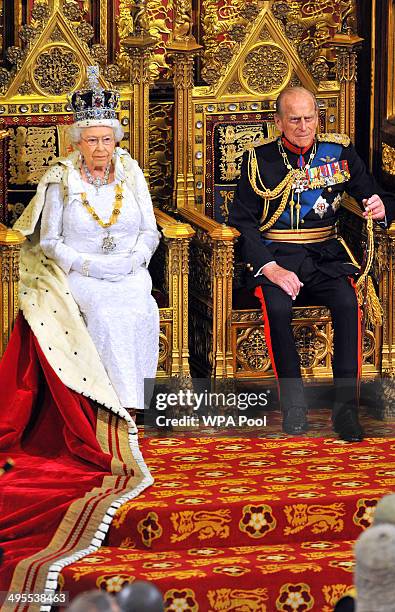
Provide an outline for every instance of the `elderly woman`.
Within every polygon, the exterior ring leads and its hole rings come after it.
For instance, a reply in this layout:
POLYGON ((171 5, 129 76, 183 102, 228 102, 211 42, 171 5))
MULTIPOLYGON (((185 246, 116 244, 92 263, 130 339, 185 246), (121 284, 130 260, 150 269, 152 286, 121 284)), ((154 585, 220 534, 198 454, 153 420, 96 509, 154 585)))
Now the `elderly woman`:
MULTIPOLYGON (((65 384, 71 384, 73 388, 103 404, 109 403, 95 389, 111 384, 121 406, 131 413, 144 407, 144 378, 154 378, 158 358, 159 319, 157 306, 151 294, 151 280, 147 267, 159 240, 151 200, 143 173, 127 152, 117 146, 124 133, 115 115, 118 93, 100 89, 97 81, 91 79, 90 88, 73 94, 71 102, 75 112, 75 122, 70 129, 70 139, 76 151, 50 169, 40 183, 36 197, 15 226, 26 234, 30 234, 41 211, 39 243, 28 249, 26 271, 22 276, 21 307, 34 332, 39 334, 40 344, 55 371, 63 372, 61 346, 54 347, 55 341, 45 336, 44 328, 56 318, 70 327, 71 315, 41 303, 39 318, 44 307, 48 316, 43 326, 31 312, 38 309, 31 295, 38 289, 36 282, 52 281, 45 272, 45 266, 56 278, 63 271, 69 291, 63 291, 64 299, 70 293, 77 305, 109 380, 103 380, 103 373, 97 364, 88 370, 80 362, 82 331, 62 329, 61 336, 72 335, 75 343, 71 347, 69 337, 63 351, 76 358, 65 384), (45 254, 47 262, 42 259, 40 274, 32 277, 32 270, 37 271, 37 258, 45 254)), ((59 289, 47 287, 52 299, 59 298, 59 289)))
POLYGON ((3 478, 1 501, 3 519, 0 531, 4 560, 0 568, 0 580, 3 590, 21 592, 28 583, 32 591, 54 593, 61 569, 97 549, 103 541, 117 509, 149 486, 153 480, 139 450, 137 431, 130 412, 144 407, 144 378, 154 378, 157 368, 159 328, 158 308, 151 295, 151 281, 147 266, 158 243, 158 235, 151 201, 142 171, 126 151, 116 146, 123 136, 115 114, 118 93, 101 89, 93 74, 89 88, 72 94, 71 102, 76 116, 70 135, 76 150, 66 158, 57 160, 41 179, 35 196, 15 225, 27 238, 21 252, 20 281, 20 306, 22 313, 18 318, 0 366, 0 455, 15 459, 15 468, 3 478))

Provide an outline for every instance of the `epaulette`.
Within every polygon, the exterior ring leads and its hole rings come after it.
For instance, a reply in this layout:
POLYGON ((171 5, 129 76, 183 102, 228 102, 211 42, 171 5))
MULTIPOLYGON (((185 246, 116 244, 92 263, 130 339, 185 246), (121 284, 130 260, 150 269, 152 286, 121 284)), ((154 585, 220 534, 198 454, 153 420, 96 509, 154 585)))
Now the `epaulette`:
POLYGON ((317 135, 317 140, 320 142, 326 142, 340 144, 346 147, 351 143, 350 137, 346 134, 336 133, 322 133, 317 135))

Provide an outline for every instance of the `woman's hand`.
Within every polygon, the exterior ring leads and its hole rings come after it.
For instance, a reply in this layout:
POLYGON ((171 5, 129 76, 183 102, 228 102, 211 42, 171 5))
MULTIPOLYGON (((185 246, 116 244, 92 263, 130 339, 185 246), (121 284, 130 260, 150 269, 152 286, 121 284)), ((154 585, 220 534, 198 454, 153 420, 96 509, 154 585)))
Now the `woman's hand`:
POLYGON ((99 260, 91 260, 80 255, 73 263, 71 269, 77 271, 82 275, 110 281, 117 281, 131 272, 132 266, 131 255, 109 255, 104 256, 99 260))

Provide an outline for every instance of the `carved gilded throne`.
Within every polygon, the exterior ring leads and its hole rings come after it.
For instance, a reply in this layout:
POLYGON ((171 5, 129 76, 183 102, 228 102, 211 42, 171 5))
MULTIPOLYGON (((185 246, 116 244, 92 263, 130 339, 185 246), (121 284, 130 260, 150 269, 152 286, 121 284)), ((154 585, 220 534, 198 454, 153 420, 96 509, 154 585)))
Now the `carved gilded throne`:
MULTIPOLYGON (((217 377, 254 378, 271 378, 273 373, 264 337, 261 310, 253 297, 244 302, 236 290, 238 265, 234 271, 234 255, 238 232, 227 225, 227 210, 238 177, 243 150, 274 134, 273 116, 277 94, 288 85, 302 85, 317 94, 320 132, 344 132, 355 138, 355 121, 356 51, 362 40, 356 35, 355 2, 285 2, 281 1, 240 3, 230 7, 228 13, 212 0, 205 0, 201 5, 201 38, 204 48, 201 52, 201 74, 208 86, 193 86, 192 57, 200 51, 189 34, 189 40, 180 38, 169 45, 169 53, 173 58, 176 90, 177 142, 185 144, 177 148, 175 189, 178 214, 197 231, 191 243, 190 308, 190 334, 191 362, 197 371, 217 377)), ((366 378, 395 371, 395 360, 390 347, 395 331, 392 313, 392 276, 386 258, 393 247, 394 231, 376 229, 376 254, 373 273, 379 280, 379 291, 384 311, 384 327, 375 327, 367 320, 364 342, 363 374, 366 378)), ((329 311, 319 305, 295 308, 293 326, 305 377, 309 379, 331 378, 332 330, 329 311)), ((360 235, 363 225, 358 205, 347 198, 344 203, 343 232, 357 257, 361 255, 360 235)))
MULTIPOLYGON (((87 41, 91 38, 93 28, 79 16, 77 3, 55 3, 52 13, 47 4, 35 3, 32 13, 34 20, 26 30, 25 48, 12 47, 8 54, 15 66, 8 79, 2 81, 3 90, 0 99, 1 196, 0 207, 0 258, 1 278, 0 357, 4 350, 18 310, 18 265, 20 245, 23 239, 20 234, 6 227, 12 225, 34 193, 37 183, 51 161, 68 150, 65 127, 73 121, 66 93, 81 86, 85 80, 87 65, 102 63, 102 84, 119 79, 119 69, 116 65, 103 66, 103 49, 100 45, 88 46, 87 41)), ((189 243, 194 231, 189 224, 177 221, 164 212, 155 209, 157 224, 162 233, 161 243, 151 263, 155 292, 160 309, 160 352, 157 376, 189 376, 188 335, 188 275, 189 243)), ((145 71, 144 49, 137 46, 131 83, 122 86, 119 119, 125 130, 122 146, 130 150, 148 176, 148 92, 145 71)))

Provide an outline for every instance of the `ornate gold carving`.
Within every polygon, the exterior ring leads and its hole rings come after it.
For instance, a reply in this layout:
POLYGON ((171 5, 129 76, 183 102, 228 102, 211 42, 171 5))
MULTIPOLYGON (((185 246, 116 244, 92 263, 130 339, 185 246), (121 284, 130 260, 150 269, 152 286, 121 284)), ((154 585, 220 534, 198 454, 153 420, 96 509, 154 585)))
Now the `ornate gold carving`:
POLYGON ((130 80, 131 84, 136 85, 142 83, 149 84, 151 80, 151 76, 149 68, 149 57, 143 52, 137 48, 129 48, 128 52, 130 60, 130 80))
POLYGON ((33 21, 44 22, 42 21, 48 20, 50 14, 50 10, 48 4, 45 2, 35 2, 31 11, 31 17, 33 21))
POLYGON ((15 282, 19 281, 19 256, 20 246, 14 246, 12 247, 8 246, 0 245, 1 273, 1 283, 8 283, 15 282))
POLYGON ((260 32, 259 36, 259 40, 267 42, 268 41, 272 41, 272 37, 269 31, 266 27, 263 27, 260 32))
POLYGON ((119 14, 117 20, 118 30, 118 34, 121 40, 128 37, 134 28, 133 18, 131 12, 131 4, 132 4, 130 0, 121 0, 119 4, 119 14))
POLYGON ((190 248, 191 260, 195 264, 191 267, 189 279, 190 285, 196 295, 205 296, 210 295, 212 286, 211 269, 212 250, 209 251, 200 247, 194 239, 190 248))
POLYGON ((262 312, 258 310, 254 311, 247 310, 239 311, 234 310, 232 313, 232 322, 238 322, 253 323, 262 321, 262 312))
POLYGON ((62 7, 62 11, 66 18, 73 22, 81 22, 83 18, 83 15, 78 2, 74 0, 64 0, 62 7))
POLYGON ((104 71, 104 75, 107 81, 111 84, 115 82, 120 80, 121 76, 121 71, 119 67, 114 64, 110 64, 105 67, 104 71))
POLYGON ((181 54, 177 54, 175 58, 173 76, 174 74, 174 84, 177 89, 192 89, 193 85, 193 81, 194 65, 193 66, 194 59, 192 55, 188 55, 187 57, 183 57, 181 54))
POLYGON ((301 307, 299 308, 294 308, 293 311, 294 315, 294 319, 309 319, 313 320, 318 319, 322 319, 326 318, 328 321, 330 318, 330 313, 328 309, 324 307, 301 307))
POLYGON ((238 330, 238 336, 236 347, 236 355, 237 359, 246 369, 254 371, 265 371, 271 368, 271 363, 263 331, 259 328, 250 328, 238 330))
POLYGON ((30 82, 28 81, 23 82, 21 85, 18 89, 18 93, 21 95, 25 95, 33 93, 33 88, 30 82))
POLYGON ((0 94, 4 94, 7 89, 9 81, 11 76, 10 72, 6 69, 2 67, 0 67, 0 94))
POLYGON ((328 352, 330 344, 328 337, 323 333, 319 331, 316 325, 308 324, 303 324, 301 325, 296 325, 293 330, 295 338, 295 343, 299 353, 302 367, 307 368, 312 368, 318 365, 328 352))
POLYGON ((34 28, 33 26, 29 25, 23 25, 20 30, 19 33, 19 38, 30 47, 31 44, 38 35, 40 30, 40 28, 34 28))
POLYGON ((239 77, 248 90, 253 93, 264 94, 274 93, 282 88, 288 80, 291 72, 291 67, 284 52, 278 46, 271 43, 260 43, 251 49, 246 58, 244 65, 240 67, 239 77), (259 65, 259 70, 256 69, 259 65))
POLYGON ((20 127, 10 130, 10 139, 8 144, 9 160, 10 183, 16 185, 37 184, 44 173, 48 169, 50 162, 54 160, 57 156, 56 144, 57 140, 56 133, 56 127, 20 127))
POLYGON ((161 327, 161 332, 159 336, 159 353, 158 364, 160 368, 169 357, 170 347, 170 340, 167 336, 167 334, 162 332, 167 328, 165 326, 161 327))
POLYGON ((202 7, 202 37, 204 44, 202 76, 209 85, 214 86, 225 71, 230 60, 239 49, 248 32, 252 27, 261 7, 258 3, 247 3, 241 0, 226 0, 221 5, 215 0, 204 0, 202 7))
POLYGON ((140 36, 144 36, 148 34, 148 24, 149 26, 147 11, 147 0, 133 0, 129 3, 130 7, 130 16, 131 20, 128 22, 131 26, 131 30, 129 32, 130 35, 140 36))
POLYGON ((339 53, 337 59, 337 76, 340 83, 344 81, 349 82, 356 80, 356 53, 347 49, 342 49, 339 53))
POLYGON ((25 238, 20 232, 10 229, 0 223, 0 281, 1 285, 0 290, 0 358, 4 351, 14 323, 18 313, 18 294, 19 266, 20 248, 25 238))
POLYGON ((227 89, 228 93, 232 94, 236 94, 242 91, 242 87, 241 83, 237 80, 234 80, 229 84, 227 89))
POLYGON ((389 255, 390 251, 389 242, 387 236, 382 233, 378 238, 377 243, 375 246, 375 257, 377 264, 377 270, 380 275, 385 271, 389 271, 390 263, 389 255))
POLYGON ((395 175, 395 148, 392 147, 385 143, 382 143, 382 166, 383 170, 389 174, 395 175))
POLYGON ((173 36, 175 41, 183 41, 190 40, 192 36, 192 4, 191 0, 175 0, 175 16, 173 32, 173 36))
POLYGON ((324 81, 328 78, 329 72, 329 66, 327 62, 324 57, 319 57, 312 62, 311 67, 311 72, 316 81, 324 81))
POLYGON ((280 22, 287 37, 295 47, 299 55, 310 70, 315 80, 321 82, 328 79, 334 80, 335 76, 333 69, 336 61, 336 52, 333 44, 328 45, 336 34, 346 32, 349 36, 355 24, 356 9, 355 0, 345 0, 339 3, 332 0, 294 0, 287 2, 280 0, 276 0, 272 5, 271 9, 274 15, 280 22))
POLYGON ((189 264, 188 259, 189 247, 188 240, 182 239, 173 239, 167 239, 172 248, 171 247, 170 269, 170 274, 177 275, 181 273, 186 274, 189 272, 188 268, 189 264))
POLYGON ((212 267, 213 273, 215 277, 226 278, 231 278, 233 271, 233 243, 231 242, 216 240, 214 244, 214 250, 213 254, 212 267))
POLYGON ((363 363, 367 363, 372 356, 374 356, 376 347, 376 341, 374 333, 372 331, 367 329, 363 337, 363 363))
POLYGON ((145 18, 145 28, 149 36, 154 38, 154 48, 150 60, 149 68, 152 78, 155 79, 160 75, 164 77, 168 76, 169 70, 165 55, 165 44, 170 36, 171 30, 173 3, 169 2, 166 6, 161 0, 149 0, 145 6, 146 16, 141 24, 137 26, 134 22, 141 21, 142 15, 139 11, 143 8, 140 3, 139 7, 131 0, 120 0, 119 5, 119 14, 117 18, 118 32, 120 43, 120 49, 117 55, 117 64, 121 70, 122 78, 129 79, 129 55, 126 51, 123 45, 123 41, 135 33, 137 27, 144 28, 144 20, 145 18))
POLYGON ((50 36, 50 40, 53 42, 60 42, 64 40, 64 36, 62 32, 58 26, 56 26, 50 36))
POLYGON ((81 71, 76 54, 69 46, 54 46, 46 49, 37 57, 36 64, 33 70, 33 76, 36 84, 39 89, 46 94, 61 95, 72 91, 75 87, 80 77, 81 71))
POLYGON ((107 51, 106 47, 102 44, 95 44, 91 46, 91 52, 93 56, 100 64, 104 64, 106 62, 107 58, 107 51))
POLYGON ((79 38, 84 41, 87 42, 93 38, 94 34, 94 30, 93 26, 85 21, 81 21, 81 22, 76 28, 76 32, 79 38))
POLYGON ((11 64, 15 65, 16 69, 19 69, 23 60, 23 50, 16 46, 7 47, 6 56, 8 60, 11 64))

